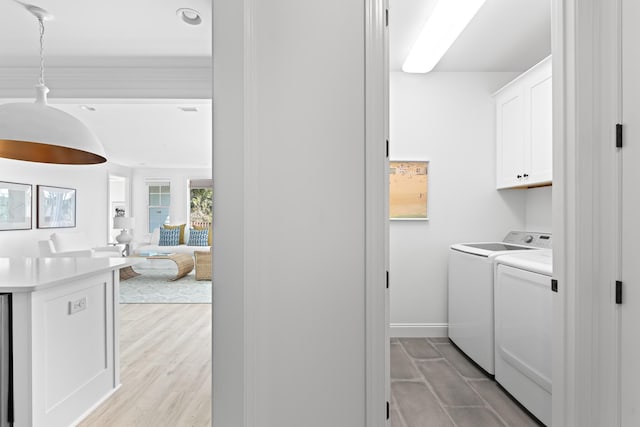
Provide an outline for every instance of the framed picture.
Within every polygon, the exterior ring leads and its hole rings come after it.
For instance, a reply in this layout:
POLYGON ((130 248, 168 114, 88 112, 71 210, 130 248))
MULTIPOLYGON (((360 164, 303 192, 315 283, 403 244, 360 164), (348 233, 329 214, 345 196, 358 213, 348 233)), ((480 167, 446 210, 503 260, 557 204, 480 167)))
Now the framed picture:
POLYGON ((0 230, 24 230, 32 228, 32 186, 28 184, 24 184, 7 182, 0 182, 0 230))
POLYGON ((37 228, 67 228, 76 226, 76 190, 74 189, 38 185, 37 214, 37 228))
POLYGON ((391 220, 427 220, 428 180, 428 161, 389 161, 389 215, 391 220))

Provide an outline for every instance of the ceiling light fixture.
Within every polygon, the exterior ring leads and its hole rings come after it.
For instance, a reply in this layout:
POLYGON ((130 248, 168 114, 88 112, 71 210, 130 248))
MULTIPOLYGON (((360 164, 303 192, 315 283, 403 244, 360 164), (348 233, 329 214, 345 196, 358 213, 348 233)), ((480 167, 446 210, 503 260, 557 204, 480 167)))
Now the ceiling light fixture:
POLYGON ((487 0, 439 0, 416 41, 402 67, 403 72, 414 73, 426 73, 431 71, 487 0))
POLYGON ((202 20, 200 14, 197 10, 189 8, 181 8, 176 11, 176 13, 182 21, 190 25, 197 25, 201 24, 202 20))
POLYGON ((44 75, 44 21, 54 19, 49 12, 37 6, 16 1, 37 18, 40 29, 40 71, 39 82, 36 88, 36 99, 34 103, 11 103, 0 105, 0 157, 18 160, 46 163, 63 164, 97 164, 106 162, 104 149, 98 139, 86 125, 72 115, 47 105, 47 94, 50 90, 45 86, 44 75))
POLYGON ((186 112, 198 112, 198 108, 196 107, 178 107, 181 111, 186 112))

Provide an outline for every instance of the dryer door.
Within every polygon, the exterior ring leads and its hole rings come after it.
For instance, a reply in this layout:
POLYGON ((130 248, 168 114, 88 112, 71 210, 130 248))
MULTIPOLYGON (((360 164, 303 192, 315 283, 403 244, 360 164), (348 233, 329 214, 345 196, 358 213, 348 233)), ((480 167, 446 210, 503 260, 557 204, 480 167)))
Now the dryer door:
POLYGON ((500 264, 496 267, 495 294, 495 379, 523 405, 546 425, 551 424, 551 410, 552 324, 552 292, 550 288, 550 277, 500 264))

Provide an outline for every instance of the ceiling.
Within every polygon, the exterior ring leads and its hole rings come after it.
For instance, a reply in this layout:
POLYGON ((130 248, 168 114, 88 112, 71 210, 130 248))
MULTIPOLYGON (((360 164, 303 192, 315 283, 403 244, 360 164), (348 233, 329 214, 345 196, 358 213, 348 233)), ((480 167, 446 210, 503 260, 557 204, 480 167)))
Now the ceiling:
POLYGON ((52 100, 49 104, 77 117, 93 130, 104 145, 107 159, 117 164, 134 167, 189 168, 207 168, 211 166, 212 153, 211 102, 206 100, 181 102, 173 100, 120 101, 106 100, 90 103, 83 101, 66 100, 62 103, 52 100), (198 110, 184 112, 182 108, 198 110), (95 110, 81 108, 82 104, 95 110))
MULTIPOLYGON (((54 19, 45 23, 45 57, 104 56, 211 56, 212 0, 84 0, 80 1, 60 0, 22 0, 43 8, 54 14, 54 19), (194 8, 201 13, 202 22, 199 26, 188 25, 181 21, 176 14, 177 8, 194 8)), ((1 0, 0 8, 0 65, 38 56, 39 33, 37 20, 20 5, 11 0, 1 0)))
MULTIPOLYGON (((487 0, 467 27, 436 66, 433 71, 458 71, 462 72, 481 71, 508 71, 523 72, 550 54, 551 38, 551 0, 487 0)), ((438 0, 390 0, 390 71, 401 71, 402 64, 438 0)))

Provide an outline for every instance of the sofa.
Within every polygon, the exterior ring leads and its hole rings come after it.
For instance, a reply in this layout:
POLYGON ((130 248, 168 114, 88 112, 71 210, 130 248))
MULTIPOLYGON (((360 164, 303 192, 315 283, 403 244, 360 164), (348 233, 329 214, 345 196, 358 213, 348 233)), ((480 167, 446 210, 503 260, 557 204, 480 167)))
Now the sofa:
POLYGON ((97 247, 93 247, 89 244, 89 240, 85 234, 80 232, 70 232, 66 233, 51 233, 49 240, 43 240, 38 242, 40 257, 92 257, 96 258, 109 257, 122 257, 123 245, 117 245, 97 247))
MULTIPOLYGON (((211 251, 211 245, 203 246, 191 246, 184 243, 176 245, 160 245, 160 229, 156 227, 144 242, 136 243, 133 250, 133 255, 141 255, 152 252, 165 253, 181 253, 188 254, 193 256, 195 251, 211 251)), ((182 227, 184 228, 183 234, 184 233, 182 241, 187 242, 189 241, 190 228, 186 227, 182 227)))

